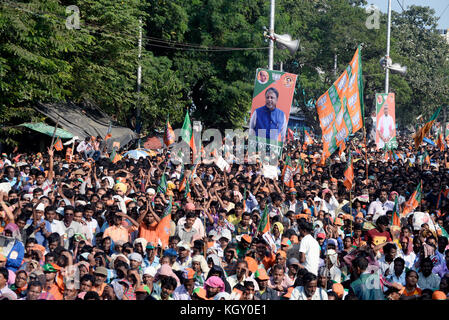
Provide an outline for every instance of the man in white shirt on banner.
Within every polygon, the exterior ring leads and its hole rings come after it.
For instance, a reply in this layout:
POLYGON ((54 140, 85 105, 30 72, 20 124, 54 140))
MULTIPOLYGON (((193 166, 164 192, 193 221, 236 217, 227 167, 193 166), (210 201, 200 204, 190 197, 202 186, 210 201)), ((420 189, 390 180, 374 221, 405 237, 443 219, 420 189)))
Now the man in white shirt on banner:
POLYGON ((395 125, 393 117, 389 115, 388 110, 388 106, 387 102, 385 102, 384 107, 384 115, 380 117, 380 118, 377 124, 377 128, 379 139, 378 144, 378 148, 380 149, 384 148, 385 144, 389 142, 393 137, 394 133, 395 125))

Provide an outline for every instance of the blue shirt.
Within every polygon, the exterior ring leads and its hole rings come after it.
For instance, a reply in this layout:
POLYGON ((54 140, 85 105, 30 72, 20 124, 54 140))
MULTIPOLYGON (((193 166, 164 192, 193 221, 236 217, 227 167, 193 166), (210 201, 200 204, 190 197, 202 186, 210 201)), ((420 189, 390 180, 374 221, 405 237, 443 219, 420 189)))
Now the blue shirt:
POLYGON ((283 111, 277 108, 270 110, 267 106, 263 106, 258 108, 254 111, 250 121, 250 129, 254 129, 256 137, 260 135, 259 134, 258 129, 266 129, 265 139, 278 140, 279 135, 281 135, 281 141, 285 140, 284 139, 287 125, 285 115, 283 111), (275 130, 277 136, 270 136, 270 131, 275 130))
MULTIPOLYGON (((41 229, 37 232, 35 234, 35 238, 38 244, 44 246, 46 249, 47 247, 47 241, 41 229)), ((51 233, 52 232, 50 223, 46 220, 43 218, 41 218, 41 219, 38 223, 39 226, 42 222, 45 222, 45 227, 46 231, 51 233)), ((35 219, 29 219, 26 224, 28 225, 32 225, 34 220, 35 219)))

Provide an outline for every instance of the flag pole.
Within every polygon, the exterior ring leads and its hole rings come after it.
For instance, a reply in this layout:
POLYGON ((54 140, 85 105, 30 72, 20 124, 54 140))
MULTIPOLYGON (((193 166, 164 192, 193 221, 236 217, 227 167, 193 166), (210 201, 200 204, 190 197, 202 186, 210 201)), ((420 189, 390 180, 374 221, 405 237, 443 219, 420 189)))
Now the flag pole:
POLYGON ((60 118, 59 114, 57 120, 57 121, 55 126, 52 138, 51 144, 51 148, 53 149, 54 141, 56 135, 56 131, 59 123, 60 118))
POLYGON ((421 190, 420 201, 419 205, 420 207, 420 212, 422 212, 422 200, 421 202, 422 198, 422 191, 423 189, 422 178, 420 182, 421 186, 421 190))
POLYGON ((351 237, 353 237, 353 221, 352 204, 352 185, 351 188, 349 191, 350 213, 350 217, 351 215, 352 219, 350 219, 350 227, 351 237))

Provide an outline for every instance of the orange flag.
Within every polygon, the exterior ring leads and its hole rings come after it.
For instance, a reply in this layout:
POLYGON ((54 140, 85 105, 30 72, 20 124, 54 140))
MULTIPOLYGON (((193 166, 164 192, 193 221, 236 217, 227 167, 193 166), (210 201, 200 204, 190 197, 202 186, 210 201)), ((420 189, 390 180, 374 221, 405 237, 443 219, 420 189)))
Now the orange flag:
POLYGON ((54 143, 54 147, 56 151, 60 151, 63 150, 63 145, 61 139, 58 137, 57 141, 54 143))
POLYGON ((163 215, 156 228, 156 232, 162 244, 162 248, 166 248, 168 246, 168 242, 170 234, 170 223, 171 219, 172 203, 172 196, 170 196, 169 203, 163 215))

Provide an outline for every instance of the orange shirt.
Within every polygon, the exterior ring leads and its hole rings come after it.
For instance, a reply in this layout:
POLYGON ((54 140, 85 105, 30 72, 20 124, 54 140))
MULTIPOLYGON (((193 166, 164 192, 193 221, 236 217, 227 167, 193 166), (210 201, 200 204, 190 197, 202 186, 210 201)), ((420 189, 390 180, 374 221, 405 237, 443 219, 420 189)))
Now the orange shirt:
POLYGON ((100 297, 102 296, 105 286, 106 288, 106 283, 102 283, 100 287, 98 288, 94 286, 91 289, 91 291, 97 292, 100 297))
POLYGON ((266 270, 267 270, 274 265, 276 258, 277 257, 273 254, 268 257, 264 257, 262 260, 262 262, 266 270))
POLYGON ((155 246, 158 242, 159 236, 158 238, 157 229, 157 223, 153 223, 153 225, 148 227, 145 223, 142 222, 139 227, 139 238, 145 238, 148 242, 154 244, 155 246))
POLYGON ((43 292, 49 292, 55 299, 56 300, 63 300, 63 295, 60 290, 56 283, 54 283, 50 288, 49 290, 43 290, 43 292))
POLYGON ((408 297, 416 295, 421 296, 422 292, 422 289, 418 288, 417 288, 413 291, 412 292, 408 292, 404 286, 399 292, 400 295, 403 295, 408 297))
POLYGON ((109 227, 104 231, 103 238, 109 236, 112 240, 114 242, 121 240, 125 242, 129 242, 129 232, 133 232, 132 228, 127 229, 123 226, 122 225, 118 227, 114 225, 109 227))

